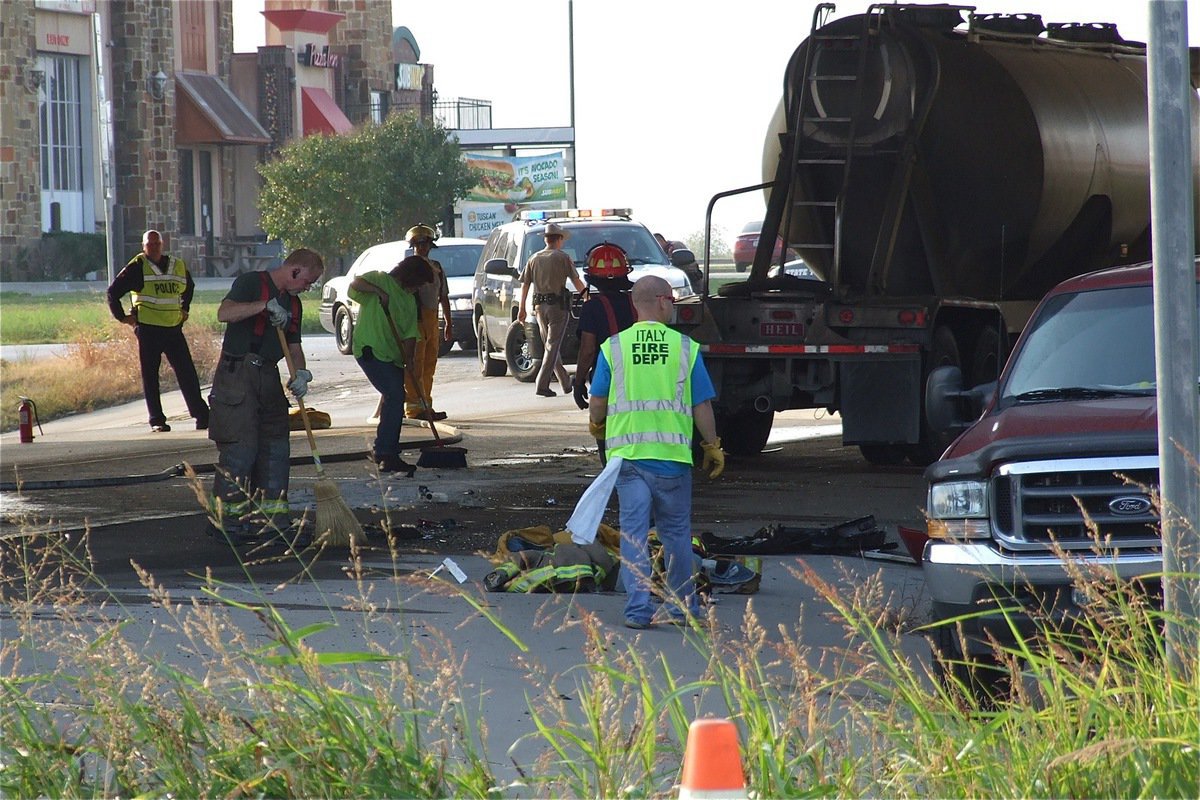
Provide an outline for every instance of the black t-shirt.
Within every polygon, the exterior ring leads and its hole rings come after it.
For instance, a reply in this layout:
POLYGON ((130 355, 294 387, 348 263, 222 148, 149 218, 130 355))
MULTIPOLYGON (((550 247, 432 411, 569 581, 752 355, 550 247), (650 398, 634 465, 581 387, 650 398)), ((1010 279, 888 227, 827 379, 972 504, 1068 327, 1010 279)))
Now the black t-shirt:
MULTIPOLYGON (((268 363, 275 363, 284 357, 274 328, 269 321, 269 315, 264 311, 247 319, 227 324, 222 347, 224 353, 235 356, 256 352, 268 363), (256 336, 256 328, 262 329, 256 336)), ((237 276, 225 298, 235 302, 262 301, 264 272, 251 272, 237 276)), ((289 343, 300 343, 300 301, 285 291, 279 291, 268 276, 266 282, 268 294, 273 294, 282 306, 293 312, 293 319, 286 329, 286 338, 289 343)))
POLYGON ((629 327, 636 321, 636 313, 632 304, 631 295, 627 292, 599 292, 581 306, 577 334, 580 338, 584 332, 590 332, 597 338, 597 347, 612 335, 629 327), (616 322, 616 328, 612 325, 609 314, 605 306, 606 302, 616 322))

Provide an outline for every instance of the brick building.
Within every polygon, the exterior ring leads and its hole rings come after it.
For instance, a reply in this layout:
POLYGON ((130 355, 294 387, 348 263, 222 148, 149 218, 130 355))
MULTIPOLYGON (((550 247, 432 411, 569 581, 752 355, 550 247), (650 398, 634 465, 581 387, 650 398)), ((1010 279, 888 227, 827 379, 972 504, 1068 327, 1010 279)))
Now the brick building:
POLYGON ((267 0, 263 14, 267 44, 256 53, 233 54, 233 0, 5 0, 0 3, 0 264, 10 280, 20 252, 36 249, 46 232, 110 233, 113 258, 119 265, 140 248, 140 234, 147 228, 161 229, 172 252, 187 259, 196 274, 234 272, 260 265, 265 257, 257 214, 258 177, 254 167, 294 136, 344 132, 367 120, 380 120, 395 104, 430 106, 433 69, 414 63, 419 54, 410 34, 395 45, 390 3, 355 0, 267 0), (397 71, 393 52, 413 63, 397 71), (399 73, 408 81, 397 88, 399 73))

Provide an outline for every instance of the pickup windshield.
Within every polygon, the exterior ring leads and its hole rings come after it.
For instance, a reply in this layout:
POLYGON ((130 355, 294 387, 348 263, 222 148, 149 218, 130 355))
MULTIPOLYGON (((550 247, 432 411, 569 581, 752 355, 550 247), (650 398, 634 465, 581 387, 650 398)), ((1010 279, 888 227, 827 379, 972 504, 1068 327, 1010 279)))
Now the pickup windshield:
POLYGON ((1050 299, 1031 322, 1001 393, 1001 403, 1032 403, 1156 394, 1156 385, 1152 287, 1139 286, 1100 290, 1061 295, 1050 299))

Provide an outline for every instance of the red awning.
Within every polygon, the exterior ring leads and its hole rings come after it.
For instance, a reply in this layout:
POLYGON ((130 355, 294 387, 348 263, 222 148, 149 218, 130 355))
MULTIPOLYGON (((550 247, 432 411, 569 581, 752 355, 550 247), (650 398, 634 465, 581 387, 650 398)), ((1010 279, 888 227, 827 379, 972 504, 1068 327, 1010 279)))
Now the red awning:
POLYGON ((342 134, 351 132, 354 127, 332 98, 323 88, 302 88, 303 132, 305 136, 316 134, 342 134))

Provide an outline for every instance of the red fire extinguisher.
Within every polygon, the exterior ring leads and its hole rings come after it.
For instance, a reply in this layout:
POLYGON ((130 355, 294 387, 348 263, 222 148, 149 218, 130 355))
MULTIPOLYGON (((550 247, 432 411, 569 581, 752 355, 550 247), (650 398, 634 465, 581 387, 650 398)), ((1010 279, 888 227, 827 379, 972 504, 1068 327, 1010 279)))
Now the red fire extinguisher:
POLYGON ((21 396, 18 408, 19 433, 20 443, 30 443, 34 440, 33 429, 33 423, 37 422, 39 434, 45 435, 37 416, 36 405, 30 398, 21 396))

